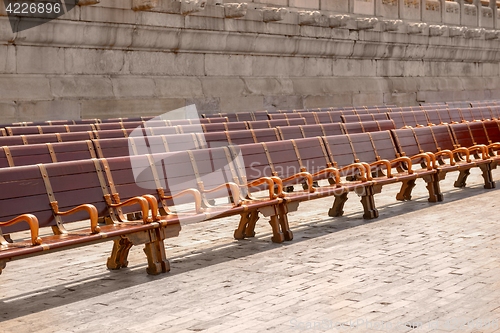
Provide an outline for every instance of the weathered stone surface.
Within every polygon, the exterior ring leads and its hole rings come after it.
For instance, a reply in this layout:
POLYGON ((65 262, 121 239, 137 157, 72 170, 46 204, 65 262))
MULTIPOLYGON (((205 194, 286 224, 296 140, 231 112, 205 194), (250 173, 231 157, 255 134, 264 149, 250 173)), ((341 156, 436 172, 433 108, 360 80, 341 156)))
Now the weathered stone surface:
POLYGON ((155 96, 156 87, 153 78, 136 77, 132 76, 122 77, 111 77, 111 82, 114 96, 118 98, 137 97, 151 97, 155 96))
POLYGON ((427 27, 427 24, 425 23, 409 23, 407 27, 407 33, 410 34, 418 34, 422 33, 427 27))
POLYGON ((158 52, 137 52, 129 52, 125 55, 129 68, 131 74, 169 75, 201 76, 205 76, 204 61, 204 56, 201 54, 180 54, 158 52))
POLYGON ((63 61, 65 73, 70 74, 99 74, 103 73, 112 74, 116 74, 120 73, 127 74, 129 70, 125 63, 125 53, 118 50, 100 50, 84 49, 66 48, 64 51, 64 61, 63 61))
POLYGON ((240 18, 245 16, 247 12, 248 8, 248 4, 246 3, 227 3, 225 4, 224 5, 224 9, 225 17, 228 18, 240 18))
POLYGON ((360 18, 356 19, 357 26, 357 30, 373 29, 378 22, 378 19, 376 18, 360 18))
POLYGON ((318 11, 300 11, 299 14, 299 25, 318 25, 320 22, 321 17, 321 13, 318 11))
POLYGON ((4 123, 10 123, 19 121, 19 118, 17 112, 16 104, 12 102, 0 102, 0 118, 3 124, 4 123))
POLYGON ((229 96, 220 100, 220 108, 221 112, 251 112, 257 110, 264 110, 263 96, 229 96))
POLYGON ((285 16, 289 13, 289 9, 283 7, 281 8, 265 8, 261 11, 263 11, 263 22, 279 21, 283 20, 285 16))
POLYGON ((162 97, 180 98, 203 97, 203 92, 201 82, 199 78, 193 77, 184 77, 182 76, 178 77, 172 76, 167 77, 154 77, 155 84, 156 88, 156 92, 157 96, 162 97))
POLYGON ((485 34, 485 29, 481 28, 471 29, 470 28, 465 30, 465 38, 480 38, 484 36, 485 34))
POLYGON ((0 48, 0 73, 14 73, 16 70, 16 55, 15 48, 16 47, 12 46, 1 45, 0 48))
POLYGON ((290 79, 279 78, 271 77, 264 78, 254 77, 248 77, 243 79, 245 86, 245 92, 250 95, 290 95, 294 93, 292 83, 290 79))
POLYGON ((171 98, 163 99, 159 98, 147 99, 124 99, 112 99, 88 100, 80 101, 81 107, 81 118, 97 118, 105 114, 109 117, 120 117, 143 116, 155 116, 163 114, 167 111, 177 109, 186 106, 185 100, 178 98, 171 98))
POLYGON ((283 96, 264 96, 264 103, 263 108, 272 111, 279 109, 299 109, 304 108, 303 96, 293 95, 283 96))
POLYGON ((200 78, 202 86, 204 96, 211 97, 234 96, 243 96, 245 89, 244 81, 240 78, 222 77, 206 77, 204 78, 200 78))
POLYGON ((54 74, 58 73, 61 74, 65 72, 64 57, 64 49, 60 48, 40 47, 36 47, 16 46, 16 72, 22 74, 28 73, 31 74, 40 74, 38 73, 54 74))
POLYGON ((214 76, 218 75, 227 76, 252 76, 252 60, 251 56, 235 55, 207 54, 205 57, 205 74, 209 76, 214 76))
POLYGON ((137 11, 148 10, 155 8, 158 6, 160 0, 133 0, 132 5, 132 9, 137 11))
POLYGON ((81 118, 79 101, 73 100, 53 100, 49 101, 30 101, 20 102, 18 106, 18 117, 21 119, 29 119, 33 121, 39 121, 59 119, 79 119, 81 118))
POLYGON ((61 77, 56 77, 50 78, 50 88, 54 97, 59 98, 86 98, 90 99, 101 98, 113 98, 114 96, 111 80, 107 77, 81 76, 65 76, 61 77))
POLYGON ((49 79, 39 75, 18 75, 9 74, 0 76, 0 100, 10 101, 27 100, 50 100, 54 97, 51 92, 51 87, 49 83, 49 79))
POLYGON ((331 15, 329 18, 329 26, 332 28, 338 28, 345 27, 350 20, 355 20, 348 15, 331 15))

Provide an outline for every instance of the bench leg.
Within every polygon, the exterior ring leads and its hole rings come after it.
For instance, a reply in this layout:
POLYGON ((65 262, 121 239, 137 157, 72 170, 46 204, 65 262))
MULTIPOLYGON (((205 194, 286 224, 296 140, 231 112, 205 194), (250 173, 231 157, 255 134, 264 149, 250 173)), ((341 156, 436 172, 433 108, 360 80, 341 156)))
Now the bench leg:
POLYGON ((372 186, 371 186, 364 188, 364 192, 361 196, 361 200, 360 200, 363 206, 364 210, 363 218, 366 219, 370 219, 377 218, 379 215, 378 211, 375 207, 374 195, 374 191, 372 186))
POLYGON ((484 186, 485 189, 491 189, 496 187, 496 185, 494 181, 491 173, 492 167, 491 169, 491 164, 484 164, 479 166, 482 172, 482 176, 484 180, 485 185, 484 186))
POLYGON ((123 268, 128 266, 128 260, 127 260, 130 248, 134 245, 132 242, 126 238, 120 238, 114 240, 113 248, 111 255, 107 261, 107 268, 113 270, 123 268))
POLYGON ((234 233, 234 238, 239 240, 243 239, 247 237, 255 237, 255 227, 257 222, 259 218, 258 211, 254 211, 241 214, 240 222, 238 227, 234 233))
POLYGON ((443 194, 441 193, 439 181, 439 176, 436 174, 432 174, 434 175, 430 175, 423 177, 423 180, 427 183, 426 187, 428 191, 429 195, 428 201, 431 202, 439 202, 443 201, 443 194))
POLYGON ((271 226, 273 234, 272 239, 271 237, 272 242, 276 243, 280 243, 284 242, 285 238, 285 237, 280 227, 280 222, 278 216, 279 215, 271 215, 270 218, 269 223, 271 226))
POLYGON ((459 175, 457 179, 454 184, 454 187, 461 188, 466 186, 466 181, 470 173, 470 169, 464 169, 466 170, 461 170, 459 171, 459 175))
POLYGON ((0 276, 2 273, 3 269, 5 269, 6 265, 6 261, 0 261, 0 276))
POLYGON ((289 226, 288 219, 287 215, 288 211, 286 204, 280 204, 278 208, 278 217, 280 226, 284 236, 285 241, 289 241, 293 240, 293 234, 289 226))
POLYGON ((406 180, 402 182, 401 188, 399 193, 395 196, 398 201, 407 201, 411 200, 411 195, 412 191, 415 186, 416 179, 411 179, 410 180, 406 180))
POLYGON ((334 196, 335 196, 334 202, 331 208, 329 209, 328 214, 331 217, 339 217, 343 215, 344 213, 343 209, 346 201, 348 200, 348 193, 346 192, 339 195, 335 194, 334 196))
POLYGON ((157 240, 150 242, 145 244, 144 251, 147 257, 148 262, 148 266, 146 270, 148 274, 152 275, 156 275, 162 273, 170 271, 170 265, 168 260, 166 257, 165 248, 163 240, 157 234, 157 240))

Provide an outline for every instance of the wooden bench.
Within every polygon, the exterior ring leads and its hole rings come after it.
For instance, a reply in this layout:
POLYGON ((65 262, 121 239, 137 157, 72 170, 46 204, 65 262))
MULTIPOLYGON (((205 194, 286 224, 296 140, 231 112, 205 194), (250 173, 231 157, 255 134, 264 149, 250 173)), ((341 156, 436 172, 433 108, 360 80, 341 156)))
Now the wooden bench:
POLYGON ((382 120, 378 121, 372 121, 356 122, 342 123, 343 132, 346 134, 351 134, 369 132, 373 132, 377 131, 388 130, 396 128, 396 126, 393 120, 382 120))
POLYGON ((145 244, 145 250, 148 260, 147 273, 156 274, 170 270, 166 259, 163 239, 177 235, 180 229, 179 222, 172 218, 168 223, 153 221, 149 218, 148 200, 143 197, 132 198, 120 204, 114 204, 108 186, 103 177, 102 166, 98 159, 84 161, 53 163, 53 164, 6 168, 0 170, 0 199, 1 213, 0 220, 5 221, 0 224, 3 233, 8 233, 14 236, 16 232, 28 230, 32 233, 30 240, 8 243, 0 236, 1 247, 0 252, 0 272, 9 261, 46 253, 110 240, 114 241, 113 250, 107 262, 108 268, 115 269, 127 266, 126 253, 132 245, 145 244), (143 214, 142 220, 130 221, 121 220, 119 209, 131 205, 137 205, 143 214), (89 219, 88 228, 71 231, 67 229, 70 223, 89 219), (51 227, 54 235, 39 237, 39 228, 51 227), (104 226, 98 226, 99 217, 106 218, 109 224, 104 226))
POLYGON ((387 120, 389 116, 385 113, 365 113, 367 114, 346 115, 341 115, 341 119, 343 123, 360 122, 374 121, 381 120, 387 120))

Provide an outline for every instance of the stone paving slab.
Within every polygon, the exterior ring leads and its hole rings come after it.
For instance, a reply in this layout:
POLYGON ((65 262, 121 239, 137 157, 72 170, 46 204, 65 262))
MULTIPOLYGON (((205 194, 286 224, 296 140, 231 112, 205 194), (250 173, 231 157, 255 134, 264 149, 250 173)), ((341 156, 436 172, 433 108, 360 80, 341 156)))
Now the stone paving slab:
MULTIPOLYGON (((9 263, 0 278, 0 332, 268 332, 500 332, 500 238, 497 234, 500 223, 498 215, 500 189, 486 190, 482 188, 480 174, 474 170, 465 189, 453 189, 453 173, 441 184, 446 201, 435 204, 427 203, 424 182, 417 183, 412 202, 397 202, 394 198, 399 186, 391 184, 375 197, 381 215, 377 220, 362 220, 362 208, 356 195, 350 193, 343 218, 328 218, 327 211, 332 202, 331 198, 302 203, 298 211, 289 215, 295 240, 281 244, 272 244, 269 224, 262 217, 257 224, 257 237, 241 241, 231 238, 239 219, 233 217, 184 226, 179 237, 167 240, 167 254, 171 260, 171 273, 149 277, 145 272, 145 257, 140 247, 131 249, 130 268, 109 272, 104 265, 111 249, 109 242, 17 261, 9 263)), ((500 171, 494 170, 494 179, 500 180, 500 171)))

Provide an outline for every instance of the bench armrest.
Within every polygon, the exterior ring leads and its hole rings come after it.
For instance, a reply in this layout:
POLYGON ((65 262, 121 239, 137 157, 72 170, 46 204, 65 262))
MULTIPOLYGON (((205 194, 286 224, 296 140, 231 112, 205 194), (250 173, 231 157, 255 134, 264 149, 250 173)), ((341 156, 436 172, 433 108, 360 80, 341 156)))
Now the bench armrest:
POLYGON ((239 206, 241 203, 241 197, 240 193, 241 193, 239 188, 238 185, 233 182, 227 182, 216 187, 208 190, 204 189, 203 185, 201 183, 201 191, 204 193, 211 193, 219 191, 224 188, 230 190, 231 192, 231 196, 233 197, 233 201, 235 206, 239 206))
POLYGON ((399 157, 390 161, 391 164, 399 164, 406 163, 407 165, 407 173, 409 174, 413 174, 413 168, 412 170, 413 164, 410 157, 404 156, 400 156, 402 157, 399 157))
POLYGON ((386 160, 380 160, 369 164, 370 168, 370 174, 371 172, 371 168, 378 165, 384 165, 386 169, 387 173, 387 178, 392 178, 392 166, 390 161, 386 160))
MULTIPOLYGON (((111 198, 112 197, 108 194, 104 196, 106 201, 107 205, 112 208, 120 208, 126 206, 139 205, 141 209, 142 214, 144 223, 149 223, 153 221, 149 217, 149 208, 148 201, 143 197, 134 197, 122 202, 118 199, 114 199, 119 202, 117 203, 112 203, 111 198)), ((116 194, 112 195, 116 198, 118 198, 116 194)))
POLYGON ((322 170, 311 175, 314 177, 327 173, 331 173, 334 175, 335 179, 335 184, 340 185, 341 180, 340 179, 340 173, 338 169, 331 167, 330 167, 322 170))
POLYGON ((283 195, 282 190, 283 187, 281 179, 278 177, 275 176, 271 177, 263 177, 248 183, 244 186, 249 187, 255 187, 263 184, 266 183, 268 187, 269 193, 269 197, 270 199, 274 199, 278 196, 282 196, 283 195), (278 187, 278 193, 276 194, 275 195, 274 188, 275 185, 279 186, 278 187))
POLYGON ((29 214, 23 214, 16 217, 15 218, 5 222, 0 222, 0 227, 5 227, 10 226, 16 224, 20 222, 27 222, 30 228, 31 237, 31 241, 32 245, 38 245, 42 244, 42 241, 40 237, 38 237, 39 233, 39 225, 38 220, 35 215, 29 214))
POLYGON ((451 152, 455 155, 456 154, 465 154, 466 158, 466 162, 470 163, 471 162, 470 157, 470 152, 468 148, 462 147, 460 147, 455 149, 451 152))
POLYGON ((466 148, 470 151, 468 152, 477 151, 481 151, 481 158, 484 160, 488 159, 489 157, 486 146, 482 144, 479 144, 466 148))
POLYGON ((100 232, 100 228, 98 225, 98 212, 95 206, 90 204, 83 204, 64 212, 59 211, 58 202, 53 200, 50 204, 55 215, 64 216, 73 214, 80 211, 84 211, 88 213, 90 221, 91 227, 91 234, 95 234, 100 232))
POLYGON ((427 170, 431 170, 436 167, 436 162, 434 154, 430 153, 422 153, 418 154, 410 157, 409 156, 410 160, 420 159, 424 158, 426 161, 427 170))
POLYGON ((365 163, 354 163, 339 169, 339 172, 346 171, 346 170, 355 169, 359 170, 361 179, 363 181, 371 180, 371 175, 370 168, 369 164, 365 163), (366 178, 369 177, 369 179, 366 178))
POLYGON ((291 176, 281 180, 283 181, 281 182, 286 182, 290 181, 294 179, 300 178, 304 178, 307 180, 308 188, 309 192, 315 192, 315 190, 313 186, 313 179, 312 175, 308 172, 300 172, 296 174, 291 176))
MULTIPOLYGON (((157 191, 160 197, 160 199, 165 200, 173 199, 189 194, 194 196, 195 204, 195 209, 198 214, 203 212, 202 206, 201 202, 202 202, 201 194, 198 190, 194 189, 187 189, 180 192, 174 194, 170 196, 166 196, 163 188, 158 188, 157 191)), ((162 207, 168 212, 169 212, 168 207, 162 207)))
POLYGON ((451 166, 454 166, 456 164, 454 160, 453 152, 449 150, 443 150, 433 153, 427 153, 429 154, 433 154, 434 158, 437 157, 443 156, 444 155, 448 156, 450 162, 449 162, 451 166))

